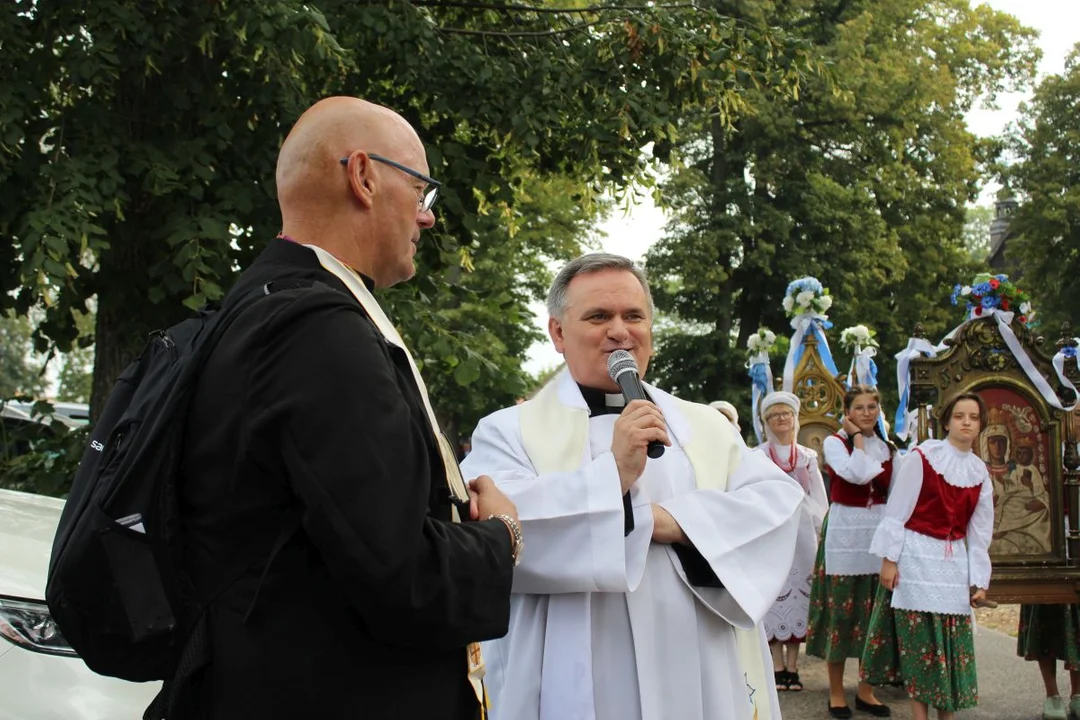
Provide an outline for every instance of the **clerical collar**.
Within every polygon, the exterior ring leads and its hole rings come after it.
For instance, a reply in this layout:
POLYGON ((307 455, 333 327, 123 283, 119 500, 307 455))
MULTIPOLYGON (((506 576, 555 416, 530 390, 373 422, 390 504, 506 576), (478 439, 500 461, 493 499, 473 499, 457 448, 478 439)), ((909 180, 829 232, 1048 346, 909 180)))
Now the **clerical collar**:
MULTIPOLYGON (((343 264, 359 277, 369 292, 373 292, 375 288, 375 284, 373 279, 358 271, 344 263, 343 264)), ((275 238, 285 241, 300 245, 302 243, 294 238, 283 233, 279 233, 275 238)))
POLYGON ((596 416, 608 414, 620 414, 625 406, 626 402, 624 396, 620 393, 612 394, 600 389, 588 387, 578 384, 579 389, 589 409, 590 416, 596 416))

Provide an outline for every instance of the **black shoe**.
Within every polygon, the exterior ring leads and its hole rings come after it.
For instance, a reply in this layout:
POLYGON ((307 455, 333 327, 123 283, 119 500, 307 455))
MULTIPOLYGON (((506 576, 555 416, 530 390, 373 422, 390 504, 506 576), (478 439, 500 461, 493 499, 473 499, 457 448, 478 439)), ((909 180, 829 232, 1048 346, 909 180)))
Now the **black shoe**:
POLYGON ((891 717, 891 710, 888 705, 880 704, 872 704, 864 701, 856 696, 856 709, 860 711, 868 713, 876 717, 891 717))
POLYGON ((835 718, 838 720, 847 720, 851 718, 853 714, 851 708, 846 705, 835 707, 829 704, 828 709, 830 717, 835 718))

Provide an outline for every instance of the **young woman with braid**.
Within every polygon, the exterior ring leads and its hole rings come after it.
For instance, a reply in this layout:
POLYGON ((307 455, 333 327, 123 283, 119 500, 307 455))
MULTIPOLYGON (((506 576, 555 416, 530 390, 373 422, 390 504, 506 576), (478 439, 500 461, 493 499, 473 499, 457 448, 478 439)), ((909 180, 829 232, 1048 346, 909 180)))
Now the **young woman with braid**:
MULTIPOLYGON (((869 552, 871 541, 883 516, 890 484, 896 469, 896 448, 879 434, 880 396, 874 387, 854 385, 845 393, 843 429, 825 440, 823 446, 832 502, 822 530, 811 593, 807 653, 827 660, 830 690, 828 708, 831 718, 852 718, 852 709, 847 705, 843 683, 844 666, 847 658, 861 658, 878 583, 881 560, 869 552)), ((870 684, 860 681, 855 702, 856 709, 876 717, 890 717, 890 708, 878 701, 870 684)))
POLYGON ((993 487, 985 462, 971 449, 988 420, 983 401, 973 393, 961 393, 946 404, 939 419, 947 439, 921 442, 905 459, 890 494, 883 519, 874 536, 870 551, 881 557, 880 584, 863 657, 863 678, 874 683, 902 681, 911 701, 912 720, 927 720, 930 706, 936 709, 939 720, 951 720, 955 712, 978 704, 971 608, 984 601, 992 572, 988 549, 992 538, 994 518, 993 487))

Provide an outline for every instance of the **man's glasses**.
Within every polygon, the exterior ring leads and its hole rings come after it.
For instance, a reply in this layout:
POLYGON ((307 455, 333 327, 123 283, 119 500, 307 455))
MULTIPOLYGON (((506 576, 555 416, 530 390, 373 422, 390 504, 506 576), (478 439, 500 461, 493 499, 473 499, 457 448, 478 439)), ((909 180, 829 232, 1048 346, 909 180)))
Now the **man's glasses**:
POLYGON ((783 412, 773 413, 766 416, 766 421, 770 421, 776 419, 781 420, 785 420, 792 419, 795 415, 790 411, 781 411, 783 412))
MULTIPOLYGON (((440 182, 411 168, 376 154, 369 153, 368 157, 372 160, 383 163, 402 171, 433 187, 425 192, 423 190, 419 191, 417 203, 419 212, 427 212, 431 210, 438 198, 440 182)), ((344 166, 348 165, 349 157, 340 158, 340 163, 344 166)))

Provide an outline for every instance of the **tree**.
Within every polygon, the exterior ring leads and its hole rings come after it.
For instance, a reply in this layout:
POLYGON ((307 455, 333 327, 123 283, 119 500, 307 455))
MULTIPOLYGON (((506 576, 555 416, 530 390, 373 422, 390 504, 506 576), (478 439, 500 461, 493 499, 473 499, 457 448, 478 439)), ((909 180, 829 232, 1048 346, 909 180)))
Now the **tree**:
MULTIPOLYGON (((784 34, 684 5, 621 5, 567 8, 445 0, 358 3, 346 0, 176 3, 103 0, 90 4, 39 1, 3 4, 0 17, 0 136, 0 302, 25 315, 34 307, 45 312, 36 341, 66 349, 76 340, 75 314, 97 300, 92 405, 96 414, 114 378, 142 346, 147 331, 166 326, 226 290, 242 267, 280 227, 271 182, 277 148, 298 113, 317 97, 335 93, 355 94, 398 108, 427 141, 432 174, 445 182, 438 229, 419 252, 420 281, 384 295, 401 320, 403 335, 420 346, 433 321, 414 306, 417 300, 442 313, 453 311, 462 265, 504 270, 499 263, 484 264, 484 235, 514 211, 526 181, 568 176, 595 196, 607 184, 628 182, 641 168, 638 149, 650 141, 674 139, 683 110, 706 99, 734 110, 745 106, 744 89, 754 86, 790 93, 813 66, 808 54, 784 34)), ((460 383, 476 375, 474 359, 487 351, 513 353, 514 342, 488 345, 461 335, 471 354, 450 343, 423 349, 430 367, 453 370, 460 383)), ((476 295, 490 314, 499 294, 476 295)), ((513 354, 491 359, 496 368, 515 361, 513 354)))
POLYGON ((43 366, 33 358, 32 333, 31 323, 25 318, 16 316, 10 312, 0 312, 0 401, 18 396, 33 397, 38 395, 44 390, 43 366))
POLYGON ((990 227, 995 215, 994 206, 978 205, 969 205, 966 209, 963 231, 963 244, 974 261, 981 263, 985 263, 990 253, 990 227))
POLYGON ((971 9, 966 0, 903 0, 891 3, 806 0, 786 4, 743 3, 744 12, 761 14, 768 23, 793 28, 829 61, 834 85, 814 79, 801 86, 798 99, 753 98, 754 111, 725 126, 715 108, 705 107, 681 128, 681 141, 670 149, 682 167, 662 189, 662 199, 673 212, 665 237, 648 255, 648 267, 658 281, 657 303, 682 326, 661 336, 655 366, 664 383, 686 397, 708 400, 750 393, 744 365, 746 338, 762 324, 780 333, 788 325, 780 305, 789 280, 812 274, 830 288, 837 303, 831 315, 838 328, 862 322, 876 329, 885 351, 878 356, 884 386, 891 375, 891 353, 900 348, 918 321, 934 336, 959 321, 946 304, 950 288, 973 269, 961 240, 966 205, 974 199, 984 147, 965 127, 963 115, 977 99, 1026 81, 1034 74, 1033 34, 1012 18, 983 6, 971 9))
POLYGON ((1064 320, 1079 321, 1076 309, 1080 303, 1080 290, 1074 281, 1080 274, 1080 115, 1076 112, 1080 101, 1080 47, 1079 43, 1067 57, 1063 74, 1047 76, 1036 89, 1031 103, 1020 106, 1021 120, 1012 144, 1019 161, 1007 171, 1007 178, 1019 197, 1020 203, 1010 222, 1010 240, 1006 247, 1007 258, 1022 270, 1024 287, 1031 293, 1041 327, 1053 338, 1064 320))
POLYGON ((94 352, 93 339, 95 320, 93 313, 76 313, 75 321, 78 335, 72 349, 62 354, 56 396, 57 401, 89 403, 92 391, 94 352))

